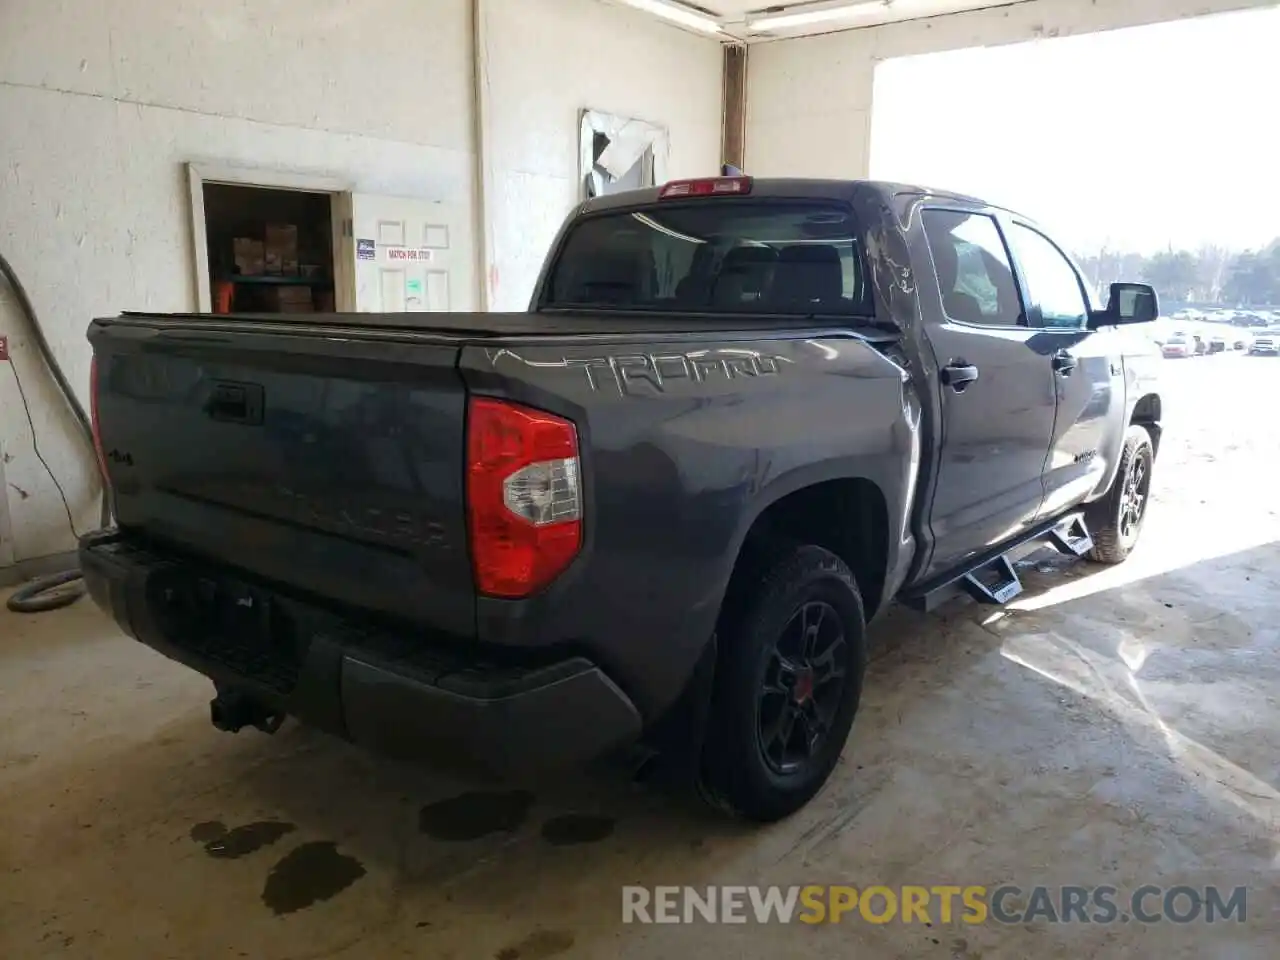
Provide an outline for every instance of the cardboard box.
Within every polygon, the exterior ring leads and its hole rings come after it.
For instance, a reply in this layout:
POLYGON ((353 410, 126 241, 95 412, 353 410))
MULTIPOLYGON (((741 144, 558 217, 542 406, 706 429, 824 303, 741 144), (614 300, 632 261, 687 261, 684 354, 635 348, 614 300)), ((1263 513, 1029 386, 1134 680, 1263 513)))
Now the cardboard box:
POLYGON ((265 266, 267 274, 296 275, 298 271, 298 227, 293 224, 267 224, 265 230, 265 266))
POLYGON ((263 241, 245 237, 236 237, 233 241, 233 251, 234 261, 237 273, 248 276, 261 275, 265 268, 265 245, 263 241))
POLYGON ((267 301, 270 309, 275 312, 288 313, 303 313, 314 312, 313 294, 311 288, 307 286, 281 286, 271 288, 267 293, 267 301))

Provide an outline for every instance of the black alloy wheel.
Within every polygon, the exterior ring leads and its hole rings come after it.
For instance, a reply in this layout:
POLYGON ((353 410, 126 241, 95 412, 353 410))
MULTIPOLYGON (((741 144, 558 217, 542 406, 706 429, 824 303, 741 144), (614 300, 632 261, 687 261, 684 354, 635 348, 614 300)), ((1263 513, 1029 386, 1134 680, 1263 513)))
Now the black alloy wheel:
POLYGON ((721 810, 759 822, 773 822, 798 810, 814 796, 835 770, 857 711, 865 668, 865 615, 857 582, 845 561, 818 545, 765 544, 725 607, 717 631, 717 664, 698 784, 703 797, 721 810))
POLYGON ((767 663, 759 695, 757 726, 760 748, 767 765, 778 775, 793 774, 820 753, 838 711, 844 684, 847 642, 840 616, 828 602, 817 600, 803 604, 789 620, 774 645, 767 663))

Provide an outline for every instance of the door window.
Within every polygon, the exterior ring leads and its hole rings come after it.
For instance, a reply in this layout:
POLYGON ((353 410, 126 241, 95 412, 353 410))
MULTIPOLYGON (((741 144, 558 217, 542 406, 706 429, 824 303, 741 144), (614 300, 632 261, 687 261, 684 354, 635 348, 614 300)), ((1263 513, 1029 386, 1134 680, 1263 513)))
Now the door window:
POLYGON ((923 222, 934 264, 945 314, 950 320, 981 325, 1018 325, 1022 311, 1008 256, 995 220, 986 215, 944 210, 925 210, 923 222))
POLYGON ((1032 325, 1064 329, 1082 329, 1087 326, 1088 306, 1079 278, 1074 268, 1057 247, 1043 235, 1019 224, 1014 224, 1010 233, 1010 241, 1024 273, 1029 296, 1033 303, 1030 310, 1032 325))

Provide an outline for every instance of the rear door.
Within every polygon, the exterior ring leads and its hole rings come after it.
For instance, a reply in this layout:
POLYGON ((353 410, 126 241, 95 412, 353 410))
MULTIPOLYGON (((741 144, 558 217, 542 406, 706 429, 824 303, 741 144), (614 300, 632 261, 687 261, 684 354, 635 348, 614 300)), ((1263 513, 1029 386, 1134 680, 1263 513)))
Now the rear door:
POLYGON ((1125 382, 1121 339, 1114 330, 1089 331, 1089 297, 1079 272, 1060 247, 1034 225, 1015 219, 1008 226, 1007 236, 1025 286, 1031 323, 1039 328, 1044 351, 1051 356, 1057 410, 1051 444, 1045 466, 1045 497, 1040 516, 1049 518, 1088 498, 1109 477, 1122 442, 1116 434, 1124 431, 1125 382))
POLYGON ((353 307, 358 312, 467 312, 475 309, 474 259, 469 221, 464 207, 412 198, 352 193, 344 199, 350 206, 347 222, 351 233, 343 241, 345 267, 350 270, 355 296, 353 307))
POLYGON ((941 459, 930 521, 935 547, 926 577, 954 568, 983 551, 1027 529, 1037 517, 1044 494, 1043 467, 1053 429, 1056 403, 1050 353, 1028 318, 996 217, 984 212, 936 207, 922 211, 922 224, 933 269, 933 280, 922 282, 919 294, 926 333, 938 367, 943 421, 941 459))

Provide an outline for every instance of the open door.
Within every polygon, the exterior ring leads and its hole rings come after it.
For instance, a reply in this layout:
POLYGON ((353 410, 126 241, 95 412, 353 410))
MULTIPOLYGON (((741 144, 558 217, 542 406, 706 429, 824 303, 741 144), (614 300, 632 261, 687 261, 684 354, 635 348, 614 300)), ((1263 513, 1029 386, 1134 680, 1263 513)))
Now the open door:
POLYGON ((342 306, 360 312, 467 312, 476 309, 474 262, 467 210, 459 206, 418 199, 349 193, 341 199, 348 210, 338 282, 354 292, 354 302, 342 306))

